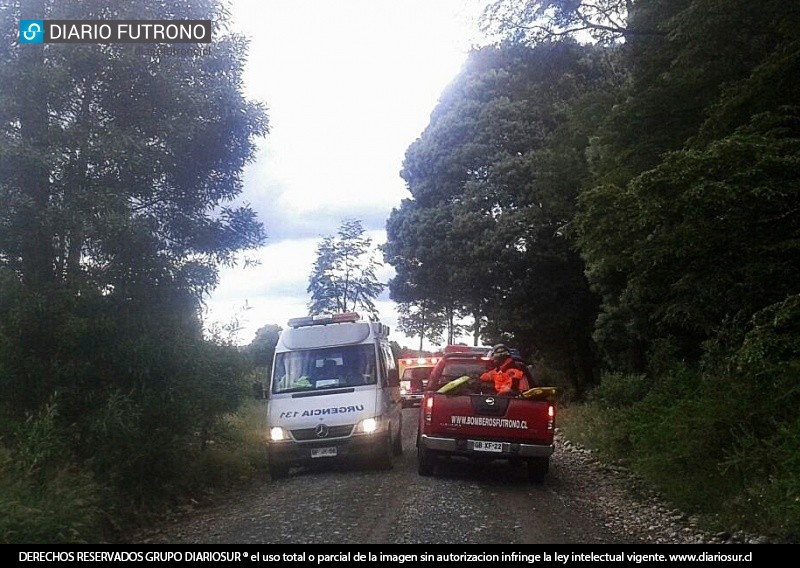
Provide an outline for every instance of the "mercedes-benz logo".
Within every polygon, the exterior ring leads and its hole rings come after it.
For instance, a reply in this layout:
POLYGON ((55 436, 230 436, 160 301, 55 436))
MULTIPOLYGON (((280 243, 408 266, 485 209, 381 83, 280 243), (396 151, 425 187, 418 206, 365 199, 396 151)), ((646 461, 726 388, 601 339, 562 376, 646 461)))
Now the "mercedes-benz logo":
POLYGON ((325 438, 327 437, 329 433, 329 429, 327 425, 325 424, 320 424, 315 427, 315 434, 317 438, 325 438))
POLYGON ((485 399, 485 403, 489 406, 493 406, 495 403, 495 399, 492 397, 488 397, 485 399))

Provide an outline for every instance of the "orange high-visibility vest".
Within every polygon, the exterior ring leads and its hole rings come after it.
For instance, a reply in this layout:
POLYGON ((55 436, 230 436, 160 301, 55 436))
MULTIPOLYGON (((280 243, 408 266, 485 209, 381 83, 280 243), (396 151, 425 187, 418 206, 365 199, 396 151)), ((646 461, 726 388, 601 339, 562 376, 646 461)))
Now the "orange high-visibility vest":
POLYGON ((512 389, 515 380, 519 382, 518 387, 521 391, 528 390, 529 386, 526 378, 524 372, 517 368, 508 368, 514 365, 514 360, 510 357, 497 369, 493 369, 486 372, 481 375, 480 380, 487 382, 493 382, 496 390, 498 394, 503 394, 508 392, 512 389))

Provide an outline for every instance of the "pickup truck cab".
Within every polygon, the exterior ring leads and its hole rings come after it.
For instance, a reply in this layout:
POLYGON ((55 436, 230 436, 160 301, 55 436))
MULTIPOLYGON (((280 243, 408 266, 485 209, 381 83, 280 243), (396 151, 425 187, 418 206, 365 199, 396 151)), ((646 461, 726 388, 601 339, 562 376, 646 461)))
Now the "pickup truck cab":
POLYGON ((388 340, 389 328, 380 322, 360 321, 359 313, 349 312, 340 314, 295 318, 289 321, 289 327, 281 332, 275 351, 267 403, 268 442, 267 446, 268 468, 273 479, 287 477, 291 467, 346 458, 363 458, 380 469, 390 469, 393 465, 393 457, 402 454, 402 414, 398 370, 388 340))
POLYGON ((554 451, 554 439, 556 408, 554 387, 531 388, 524 396, 496 395, 492 384, 478 381, 478 377, 492 367, 492 361, 483 351, 471 352, 444 353, 432 372, 421 403, 417 441, 418 474, 425 476, 434 475, 437 459, 455 457, 467 458, 477 461, 506 460, 511 463, 527 463, 529 481, 542 482, 549 469, 549 460, 554 451), (454 381, 460 386, 448 391, 447 385, 454 381), (464 376, 472 377, 473 381, 465 382, 464 376))

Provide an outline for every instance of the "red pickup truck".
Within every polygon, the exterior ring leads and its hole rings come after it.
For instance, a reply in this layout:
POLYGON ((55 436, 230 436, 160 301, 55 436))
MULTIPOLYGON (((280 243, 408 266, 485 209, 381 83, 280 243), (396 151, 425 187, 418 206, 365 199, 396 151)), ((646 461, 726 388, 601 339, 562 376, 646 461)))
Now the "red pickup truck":
POLYGON ((554 451, 554 437, 556 408, 554 387, 531 388, 524 396, 497 395, 492 384, 480 382, 477 378, 491 367, 492 361, 482 352, 445 353, 433 369, 421 403, 417 441, 418 474, 425 476, 434 475, 438 458, 459 456, 475 460, 506 460, 512 463, 527 463, 529 481, 542 483, 548 471, 550 457, 554 451), (459 386, 448 391, 447 385, 453 381, 459 386), (466 382, 465 376, 473 377, 471 381, 466 382))

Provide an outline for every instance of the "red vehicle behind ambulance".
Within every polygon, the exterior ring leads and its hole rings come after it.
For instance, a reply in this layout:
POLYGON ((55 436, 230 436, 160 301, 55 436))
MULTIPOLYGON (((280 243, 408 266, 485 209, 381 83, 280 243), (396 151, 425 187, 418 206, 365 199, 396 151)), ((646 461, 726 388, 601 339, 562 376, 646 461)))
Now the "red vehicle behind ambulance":
POLYGON ((419 406, 420 404, 432 370, 439 361, 440 355, 417 357, 404 357, 398 359, 398 365, 400 380, 400 390, 403 408, 419 406))

